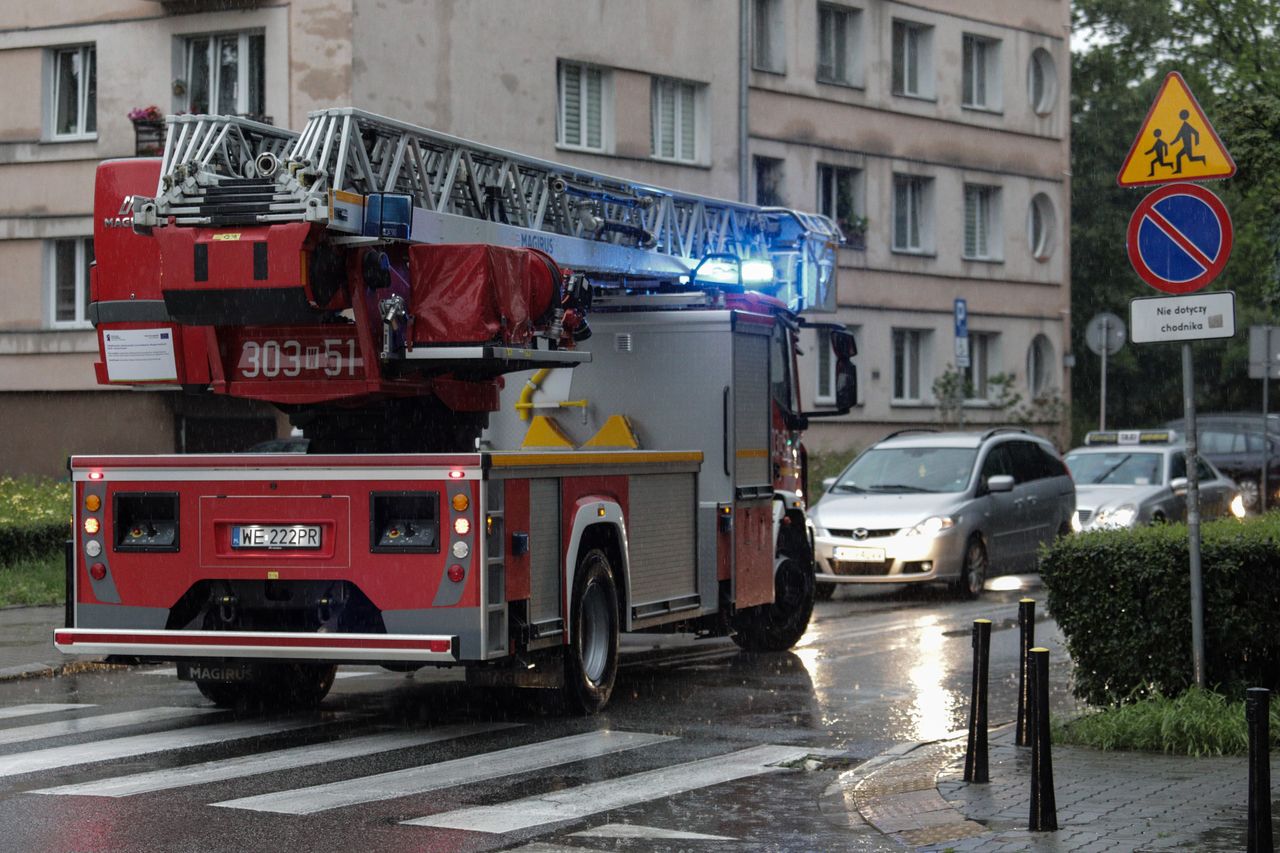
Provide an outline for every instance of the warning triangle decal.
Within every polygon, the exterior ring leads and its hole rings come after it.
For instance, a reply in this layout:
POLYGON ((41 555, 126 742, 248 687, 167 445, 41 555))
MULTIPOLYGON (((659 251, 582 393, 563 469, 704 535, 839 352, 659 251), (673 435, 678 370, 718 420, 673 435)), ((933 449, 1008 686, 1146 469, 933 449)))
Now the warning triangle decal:
POLYGON ((1129 187, 1185 181, 1196 181, 1227 178, 1236 173, 1236 165, 1179 72, 1170 72, 1166 77, 1126 158, 1117 179, 1118 185, 1129 187))

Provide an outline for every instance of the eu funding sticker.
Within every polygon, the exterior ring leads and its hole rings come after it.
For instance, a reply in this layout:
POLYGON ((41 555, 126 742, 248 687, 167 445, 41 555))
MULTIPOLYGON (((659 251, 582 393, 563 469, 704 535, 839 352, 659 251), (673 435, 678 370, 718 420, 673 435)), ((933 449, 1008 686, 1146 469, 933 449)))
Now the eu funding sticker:
POLYGON ((1190 295, 1133 299, 1130 303, 1130 318, 1131 340, 1136 343, 1148 343, 1195 340, 1232 337, 1235 333, 1234 291, 1217 291, 1190 295))
POLYGON ((153 329, 113 330, 103 331, 103 350, 110 382, 174 382, 177 378, 172 328, 153 329))

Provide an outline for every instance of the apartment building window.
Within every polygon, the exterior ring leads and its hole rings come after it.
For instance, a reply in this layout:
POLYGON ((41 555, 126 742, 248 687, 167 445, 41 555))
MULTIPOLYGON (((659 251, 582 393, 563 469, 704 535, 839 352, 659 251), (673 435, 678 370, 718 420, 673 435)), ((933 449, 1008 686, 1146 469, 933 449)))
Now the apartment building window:
MULTIPOLYGON (((831 348, 831 331, 826 328, 816 329, 815 375, 814 403, 831 405, 835 403, 836 375, 836 360, 831 348)), ((855 343, 861 336, 860 327, 848 326, 848 331, 854 335, 855 343)), ((860 396, 854 404, 861 404, 860 396)))
POLYGON ((1028 92, 1031 105, 1036 113, 1042 115, 1049 113, 1052 109, 1057 95, 1057 80, 1055 66, 1051 55, 1045 48, 1036 48, 1031 55, 1028 70, 1028 92))
POLYGON ((818 168, 818 212, 835 220, 847 238, 855 234, 861 234, 865 226, 860 214, 860 188, 861 170, 819 163, 818 168))
POLYGON ((818 6, 818 62, 817 79, 822 82, 850 85, 859 83, 856 73, 856 53, 859 40, 860 11, 821 2, 818 6))
POLYGON ((908 175, 894 175, 893 217, 893 250, 903 252, 924 252, 927 247, 931 215, 929 202, 931 179, 908 175))
POLYGON ((50 137, 54 139, 81 139, 96 136, 96 49, 92 44, 53 50, 50 56, 50 78, 49 95, 51 99, 50 120, 50 137))
POLYGON ((186 110, 192 113, 235 114, 260 116, 265 112, 264 36, 260 33, 234 32, 185 38, 185 64, 187 101, 186 110))
POLYGON ((752 62, 755 69, 781 74, 785 72, 784 25, 782 4, 783 0, 753 0, 752 7, 752 62))
POLYGON ((932 93, 932 82, 930 78, 932 67, 931 45, 932 41, 932 27, 896 19, 893 23, 892 57, 893 89, 894 94, 919 97, 930 97, 932 93))
POLYGON ((1037 334, 1032 341, 1027 353, 1027 375, 1028 387, 1034 399, 1052 392, 1055 386, 1053 374, 1054 370, 1053 346, 1045 334, 1037 334))
POLYGON ((89 269, 94 259, 93 242, 91 238, 48 240, 48 253, 50 321, 53 327, 80 327, 88 324, 89 288, 89 269))
POLYGON ((756 191, 756 204, 762 206, 783 206, 784 202, 782 193, 783 179, 783 160, 777 158, 754 156, 753 161, 756 191))
POLYGON ((995 356, 998 336, 993 333, 969 332, 969 366, 964 369, 966 396, 969 401, 986 401, 990 395, 989 378, 992 374, 991 365, 997 362, 995 356))
POLYGON ((700 116, 704 87, 694 83, 666 78, 654 77, 651 86, 651 118, 652 126, 651 155, 657 158, 696 163, 698 157, 702 121, 700 116))
POLYGON ((1051 256, 1055 247, 1056 215, 1052 202, 1046 194, 1039 193, 1032 197, 1028 212, 1028 240, 1032 256, 1038 260, 1046 260, 1051 256))
POLYGON ((563 147, 593 151, 607 150, 611 75, 607 70, 581 63, 560 61, 558 71, 558 103, 557 144, 563 147))
POLYGON ((1001 103, 999 87, 999 41, 966 33, 963 37, 963 105, 970 108, 994 110, 999 108, 1001 103))
POLYGON ((921 403, 921 389, 924 383, 923 370, 923 359, 925 354, 928 331, 919 329, 894 329, 892 333, 893 359, 893 388, 892 401, 896 403, 921 403))
POLYGON ((998 248, 1000 231, 999 188, 991 186, 973 185, 965 185, 964 190, 964 258, 976 260, 997 260, 1000 254, 998 248))

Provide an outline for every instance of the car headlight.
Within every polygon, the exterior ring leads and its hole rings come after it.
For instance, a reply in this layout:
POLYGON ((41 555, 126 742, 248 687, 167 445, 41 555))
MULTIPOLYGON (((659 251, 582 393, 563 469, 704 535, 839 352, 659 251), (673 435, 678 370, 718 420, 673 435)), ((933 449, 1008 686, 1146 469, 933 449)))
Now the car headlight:
POLYGON ((1125 504, 1110 509, 1106 509, 1099 512, 1094 523, 1094 527, 1129 527, 1133 525, 1137 516, 1137 507, 1132 504, 1125 504))
POLYGON ((1245 516, 1245 509, 1242 495, 1236 494, 1232 499, 1230 503, 1230 511, 1236 518, 1240 519, 1245 516))
POLYGON ((905 531, 905 536, 919 536, 934 537, 954 527, 957 519, 949 516, 932 516, 927 518, 905 531))

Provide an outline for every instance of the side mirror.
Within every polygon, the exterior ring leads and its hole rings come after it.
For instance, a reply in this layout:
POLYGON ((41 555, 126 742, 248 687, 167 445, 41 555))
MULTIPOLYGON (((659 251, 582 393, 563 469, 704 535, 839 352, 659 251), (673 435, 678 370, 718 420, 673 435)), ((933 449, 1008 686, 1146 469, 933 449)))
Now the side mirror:
POLYGON ((1170 487, 1174 494, 1181 496, 1185 495, 1188 487, 1188 479, 1186 476, 1173 478, 1170 482, 1170 487))
POLYGON ((829 336, 832 364, 834 368, 833 384, 834 408, 802 413, 806 417, 833 417, 847 414, 857 403, 857 374, 852 359, 858 352, 854 335, 844 325, 833 323, 804 323, 804 327, 825 330, 829 336))
POLYGON ((1009 492, 1013 490, 1015 482, 1011 475, 994 475, 987 478, 986 485, 988 491, 992 493, 1009 492))

